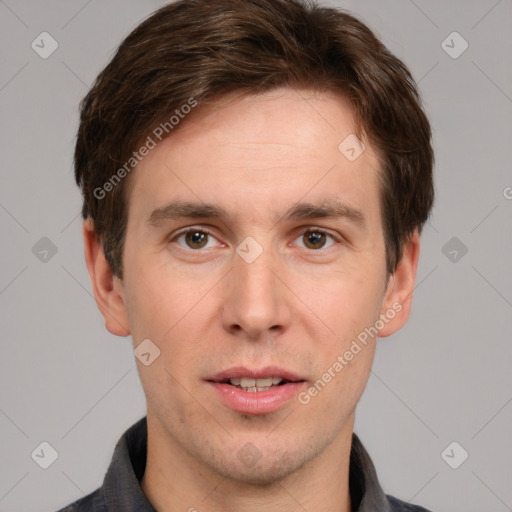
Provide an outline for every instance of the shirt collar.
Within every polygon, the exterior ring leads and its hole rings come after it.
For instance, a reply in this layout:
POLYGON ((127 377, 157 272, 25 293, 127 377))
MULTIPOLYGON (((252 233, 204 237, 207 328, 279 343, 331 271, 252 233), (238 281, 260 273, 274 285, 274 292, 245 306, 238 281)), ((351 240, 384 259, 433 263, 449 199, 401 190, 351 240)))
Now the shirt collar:
MULTIPOLYGON (((127 429, 116 445, 113 457, 104 479, 101 493, 105 508, 105 512, 113 512, 119 510, 127 512, 156 512, 141 489, 140 482, 145 471, 147 452, 147 427, 146 416, 127 429)), ((353 512, 387 512, 391 510, 388 500, 378 481, 376 471, 369 455, 356 434, 353 432, 349 471, 349 488, 353 512)))

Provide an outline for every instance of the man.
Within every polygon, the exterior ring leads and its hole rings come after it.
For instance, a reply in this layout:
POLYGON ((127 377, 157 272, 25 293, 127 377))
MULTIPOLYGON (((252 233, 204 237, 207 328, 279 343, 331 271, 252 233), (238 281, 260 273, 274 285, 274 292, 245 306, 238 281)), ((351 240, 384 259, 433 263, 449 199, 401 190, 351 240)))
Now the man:
POLYGON ((82 190, 85 252, 95 297, 109 331, 117 336, 132 336, 140 378, 147 400, 147 416, 128 429, 117 445, 102 487, 63 510, 69 511, 326 511, 426 511, 384 494, 369 456, 353 431, 356 407, 368 380, 378 337, 387 337, 403 327, 409 316, 419 254, 419 235, 433 204, 431 132, 408 69, 387 51, 363 23, 341 11, 290 0, 185 0, 166 5, 128 35, 83 102, 75 156, 76 179, 82 190))

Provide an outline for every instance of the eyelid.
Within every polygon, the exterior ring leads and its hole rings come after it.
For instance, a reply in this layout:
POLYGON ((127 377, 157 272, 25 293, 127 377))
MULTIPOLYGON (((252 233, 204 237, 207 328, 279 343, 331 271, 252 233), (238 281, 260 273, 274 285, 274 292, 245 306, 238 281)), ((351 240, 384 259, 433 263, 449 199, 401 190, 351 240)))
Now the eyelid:
POLYGON ((317 226, 303 226, 299 228, 297 228, 300 233, 313 232, 319 232, 330 236, 336 239, 337 238, 341 238, 341 235, 337 234, 336 234, 331 230, 323 227, 317 226))
POLYGON ((182 228, 174 232, 170 235, 170 239, 172 236, 172 239, 176 238, 176 237, 194 230, 203 232, 208 234, 212 236, 214 236, 212 232, 207 228, 203 226, 188 226, 183 228, 182 228))

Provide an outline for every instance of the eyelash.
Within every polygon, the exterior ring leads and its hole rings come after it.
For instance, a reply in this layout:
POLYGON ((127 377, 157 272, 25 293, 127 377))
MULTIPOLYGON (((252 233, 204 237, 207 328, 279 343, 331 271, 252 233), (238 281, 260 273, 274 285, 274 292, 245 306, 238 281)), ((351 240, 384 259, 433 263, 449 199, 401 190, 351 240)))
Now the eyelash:
MULTIPOLYGON (((206 228, 190 227, 179 232, 172 237, 169 241, 173 242, 185 235, 191 232, 197 232, 205 234, 211 237, 216 238, 214 234, 206 228)), ((331 238, 335 243, 338 242, 339 243, 335 236, 321 228, 312 227, 308 227, 299 233, 298 237, 307 233, 319 233, 331 238)), ((315 249, 303 248, 307 251, 312 252, 320 252, 320 250, 325 248, 321 247, 319 249, 315 249)), ((187 248, 190 250, 196 252, 202 252, 201 249, 197 249, 187 248)), ((179 246, 183 248, 185 247, 179 246)))

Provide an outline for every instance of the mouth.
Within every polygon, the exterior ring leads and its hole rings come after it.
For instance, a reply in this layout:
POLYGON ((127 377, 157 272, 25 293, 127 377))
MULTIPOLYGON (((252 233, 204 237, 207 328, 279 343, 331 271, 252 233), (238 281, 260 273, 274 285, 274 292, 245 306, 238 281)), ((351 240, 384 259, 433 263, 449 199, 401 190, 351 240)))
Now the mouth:
POLYGON ((210 382, 226 384, 250 392, 265 391, 272 388, 285 385, 290 383, 305 382, 305 379, 303 379, 296 374, 288 370, 274 366, 268 366, 258 370, 240 366, 231 368, 218 373, 206 379, 210 382))
POLYGON ((274 377, 259 378, 257 379, 249 377, 238 377, 220 380, 221 381, 211 381, 229 385, 236 388, 241 389, 247 392, 258 392, 267 391, 274 388, 288 384, 291 382, 303 382, 301 381, 290 381, 281 377, 273 376, 274 377))
POLYGON ((282 407, 306 385, 306 380, 287 370, 276 367, 267 367, 260 370, 254 370, 243 367, 237 367, 224 371, 204 380, 210 384, 217 395, 226 406, 236 411, 251 414, 266 414, 274 411, 282 407))

